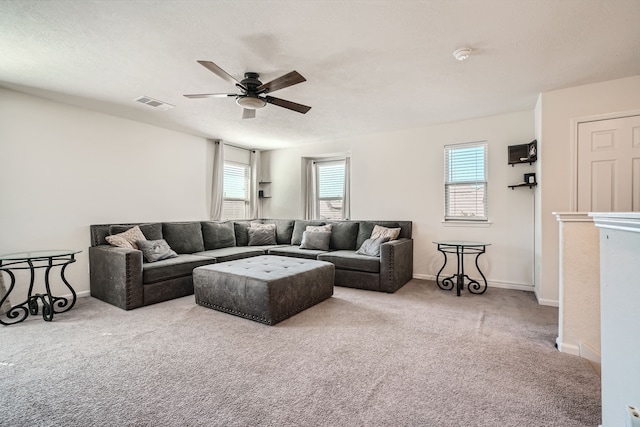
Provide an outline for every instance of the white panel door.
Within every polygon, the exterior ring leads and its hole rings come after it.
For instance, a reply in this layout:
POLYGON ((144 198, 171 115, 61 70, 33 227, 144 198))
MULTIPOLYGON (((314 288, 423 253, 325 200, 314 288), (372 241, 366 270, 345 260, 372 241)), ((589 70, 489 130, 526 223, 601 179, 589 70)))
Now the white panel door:
POLYGON ((640 211, 640 115, 622 118, 581 123, 578 127, 578 150, 577 207, 579 212, 587 212, 640 211))

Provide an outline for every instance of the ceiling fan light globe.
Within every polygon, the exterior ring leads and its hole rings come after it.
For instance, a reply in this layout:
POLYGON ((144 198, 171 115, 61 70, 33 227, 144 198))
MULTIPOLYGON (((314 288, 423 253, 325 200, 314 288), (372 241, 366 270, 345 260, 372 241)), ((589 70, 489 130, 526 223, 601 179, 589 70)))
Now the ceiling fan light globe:
POLYGON ((237 104, 244 108, 251 109, 257 109, 262 108, 267 104, 264 100, 258 97, 254 96, 239 96, 236 100, 237 104))

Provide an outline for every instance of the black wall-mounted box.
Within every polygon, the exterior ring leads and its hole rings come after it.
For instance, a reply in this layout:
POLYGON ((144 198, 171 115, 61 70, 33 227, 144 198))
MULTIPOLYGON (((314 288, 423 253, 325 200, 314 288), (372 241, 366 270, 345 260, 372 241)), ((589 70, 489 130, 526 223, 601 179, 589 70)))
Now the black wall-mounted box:
POLYGON ((508 146, 508 164, 512 165, 522 163, 534 163, 537 159, 537 142, 538 141, 534 140, 527 144, 522 144, 518 145, 508 146))

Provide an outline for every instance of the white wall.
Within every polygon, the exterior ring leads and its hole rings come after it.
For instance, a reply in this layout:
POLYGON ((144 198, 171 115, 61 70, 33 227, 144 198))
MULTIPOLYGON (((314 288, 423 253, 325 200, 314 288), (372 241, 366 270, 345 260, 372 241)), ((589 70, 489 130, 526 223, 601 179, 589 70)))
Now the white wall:
MULTIPOLYGON (((436 275, 444 259, 431 241, 440 239, 462 239, 488 242, 492 244, 480 259, 480 264, 491 285, 533 290, 533 215, 534 191, 527 188, 512 190, 506 186, 523 181, 523 174, 534 170, 534 166, 524 165, 508 166, 507 161, 507 145, 527 143, 534 139, 534 111, 526 111, 428 127, 328 141, 294 148, 263 152, 263 179, 271 181, 271 198, 265 206, 264 216, 278 218, 302 218, 302 157, 347 153, 351 154, 352 199, 351 204, 351 219, 413 220, 414 256, 414 276, 428 278, 436 275), (466 227, 447 227, 442 224, 444 209, 443 145, 480 140, 488 140, 488 190, 489 216, 492 226, 488 228, 466 227)), ((470 276, 480 277, 472 270, 470 276)))
MULTIPOLYGON (((0 88, 0 253, 50 249, 76 249, 84 251, 76 257, 78 262, 68 267, 66 276, 77 291, 89 291, 88 259, 89 225, 103 223, 184 220, 200 220, 207 217, 210 186, 206 177, 210 176, 212 149, 206 140, 156 127, 98 113, 7 90, 0 88)), ((10 296, 14 305, 26 295, 27 284, 21 281, 10 296)), ((54 294, 69 294, 59 279, 59 271, 52 272, 54 294)))
POLYGON ((536 230, 536 240, 540 242, 540 248, 537 252, 537 264, 541 272, 536 277, 536 293, 541 304, 557 305, 559 289, 559 238, 557 222, 552 212, 567 212, 575 210, 572 204, 573 171, 571 166, 575 156, 571 150, 574 143, 574 131, 578 120, 613 113, 621 113, 640 110, 640 75, 632 77, 566 89, 542 93, 538 100, 536 119, 536 128, 540 129, 538 158, 540 207, 536 230))

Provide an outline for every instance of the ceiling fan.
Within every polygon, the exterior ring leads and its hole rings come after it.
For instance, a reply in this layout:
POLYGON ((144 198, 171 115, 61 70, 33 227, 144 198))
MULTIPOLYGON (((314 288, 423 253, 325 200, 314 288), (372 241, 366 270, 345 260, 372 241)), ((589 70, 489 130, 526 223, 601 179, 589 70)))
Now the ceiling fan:
POLYGON ((271 81, 263 84, 259 79, 259 74, 254 72, 246 72, 243 81, 238 81, 213 62, 209 61, 196 61, 223 79, 235 85, 242 93, 189 94, 184 96, 191 99, 200 98, 214 98, 235 97, 237 104, 243 107, 243 119, 254 118, 256 109, 262 108, 268 104, 272 104, 304 114, 309 111, 311 107, 267 95, 269 93, 306 81, 306 79, 295 70, 271 81))

